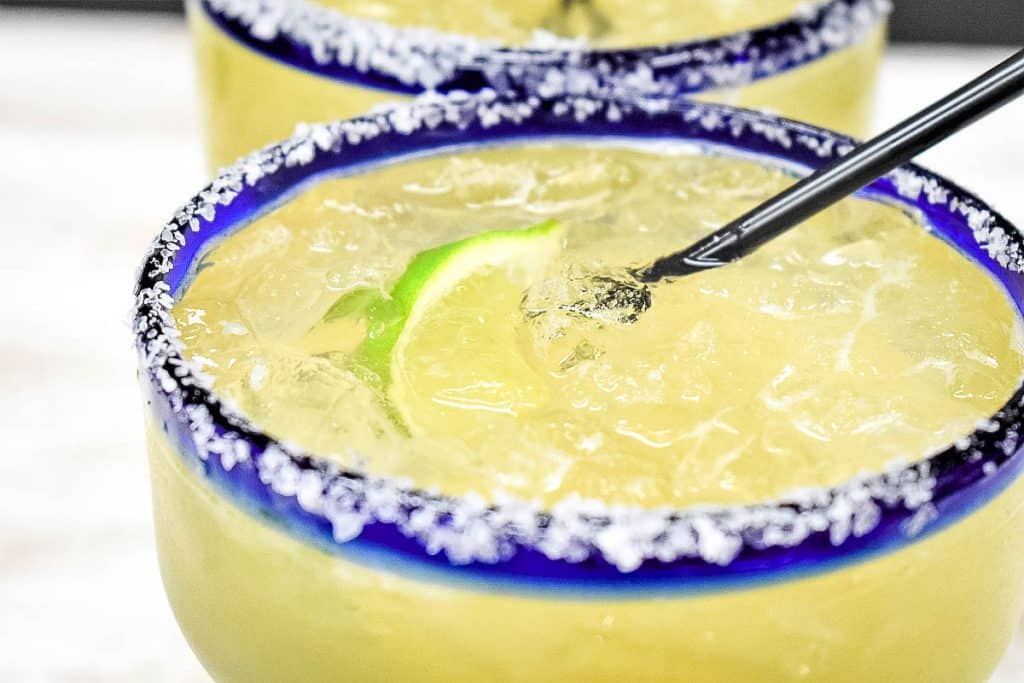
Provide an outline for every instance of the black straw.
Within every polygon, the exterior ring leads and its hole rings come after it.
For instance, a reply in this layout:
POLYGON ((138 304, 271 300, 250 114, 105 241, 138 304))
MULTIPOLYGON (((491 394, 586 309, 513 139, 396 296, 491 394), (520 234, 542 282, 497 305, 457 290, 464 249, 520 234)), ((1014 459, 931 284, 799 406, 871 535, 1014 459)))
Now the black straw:
POLYGON ((734 221, 683 250, 661 258, 650 265, 634 272, 634 276, 643 283, 650 283, 724 265, 743 257, 777 236, 853 193, 929 148, 1024 93, 1024 49, 1002 63, 966 85, 887 131, 855 148, 852 152, 806 177, 734 221))

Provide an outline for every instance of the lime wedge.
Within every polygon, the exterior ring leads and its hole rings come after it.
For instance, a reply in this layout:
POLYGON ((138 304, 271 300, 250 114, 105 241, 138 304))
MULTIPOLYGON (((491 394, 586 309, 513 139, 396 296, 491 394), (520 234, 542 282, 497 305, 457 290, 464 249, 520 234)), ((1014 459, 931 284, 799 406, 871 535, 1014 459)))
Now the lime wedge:
POLYGON ((359 319, 367 325, 363 341, 348 355, 352 368, 386 395, 390 408, 413 433, 460 434, 479 426, 494 414, 513 415, 543 405, 548 389, 545 380, 529 365, 517 347, 516 327, 521 323, 520 303, 523 291, 540 277, 562 249, 563 227, 557 221, 550 220, 526 229, 488 232, 422 252, 414 258, 387 296, 377 289, 357 289, 340 297, 313 331, 322 339, 329 327, 359 319))

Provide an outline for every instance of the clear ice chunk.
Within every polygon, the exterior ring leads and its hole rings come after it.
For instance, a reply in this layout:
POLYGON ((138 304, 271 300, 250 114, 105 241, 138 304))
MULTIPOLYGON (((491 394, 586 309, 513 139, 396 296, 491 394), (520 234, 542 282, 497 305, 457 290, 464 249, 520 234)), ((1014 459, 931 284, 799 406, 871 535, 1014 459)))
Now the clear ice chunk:
POLYGON ((640 315, 651 306, 651 293, 648 287, 634 278, 628 271, 605 271, 584 269, 577 266, 568 269, 561 275, 537 283, 524 294, 522 309, 527 317, 533 319, 558 313, 553 320, 551 333, 557 335, 570 323, 565 317, 590 320, 600 325, 627 325, 636 322, 640 315), (558 323, 559 318, 563 319, 563 324, 558 323))

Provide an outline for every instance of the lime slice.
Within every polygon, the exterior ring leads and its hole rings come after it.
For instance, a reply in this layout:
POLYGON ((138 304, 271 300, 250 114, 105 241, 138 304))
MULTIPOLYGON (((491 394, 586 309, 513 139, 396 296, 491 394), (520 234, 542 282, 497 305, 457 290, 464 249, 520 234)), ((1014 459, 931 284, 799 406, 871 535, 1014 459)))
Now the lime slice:
POLYGON ((353 369, 385 394, 391 409, 411 432, 454 436, 483 426, 496 415, 516 415, 544 404, 549 389, 543 377, 527 363, 518 347, 516 329, 522 322, 520 307, 523 291, 542 276, 561 249, 564 230, 558 222, 551 220, 526 229, 488 232, 417 254, 387 296, 375 289, 360 289, 343 295, 326 313, 316 334, 322 339, 331 327, 361 319, 366 325, 365 337, 349 356, 353 369))

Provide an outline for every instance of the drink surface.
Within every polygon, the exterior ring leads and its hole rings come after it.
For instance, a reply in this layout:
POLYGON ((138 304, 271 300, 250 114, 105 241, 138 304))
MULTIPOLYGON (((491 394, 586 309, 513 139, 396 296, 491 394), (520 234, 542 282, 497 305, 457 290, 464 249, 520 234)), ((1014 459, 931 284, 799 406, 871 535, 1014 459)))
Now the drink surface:
POLYGON ((607 47, 654 45, 702 37, 716 36, 777 22, 791 15, 804 3, 800 0, 655 0, 639 3, 628 0, 579 0, 569 3, 558 0, 457 0, 440 3, 425 3, 414 0, 319 0, 320 4, 337 9, 350 16, 382 21, 392 25, 406 27, 428 26, 436 30, 471 36, 508 45, 520 45, 534 40, 537 30, 567 38, 584 38, 593 45, 607 47))
MULTIPOLYGON (((847 200, 736 264, 657 287, 652 308, 633 325, 603 323, 561 309, 566 282, 577 286, 592 270, 638 264, 692 242, 790 183, 783 172, 749 161, 690 154, 661 144, 659 150, 576 145, 501 148, 420 159, 321 182, 223 242, 207 255, 174 312, 191 357, 212 377, 216 388, 271 434, 378 474, 396 475, 451 493, 510 494, 550 504, 571 494, 650 506, 749 502, 781 496, 796 487, 833 485, 863 470, 879 470, 896 459, 915 460, 969 432, 1010 397, 1024 368, 1018 318, 1002 290, 980 270, 896 208, 860 199, 847 200), (384 300, 418 253, 489 231, 525 228, 550 217, 560 221, 558 254, 532 263, 525 299, 522 275, 502 264, 469 268, 404 329, 388 360, 385 383, 358 353, 373 323, 363 311, 320 322, 339 297, 365 291, 384 300)), ((462 258, 486 261, 480 247, 462 258)))

